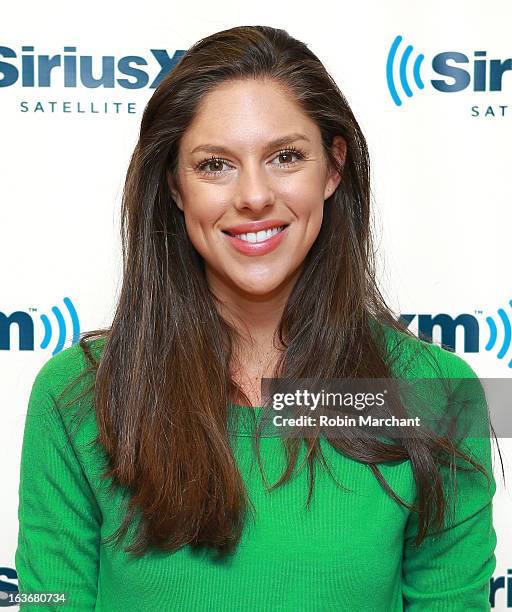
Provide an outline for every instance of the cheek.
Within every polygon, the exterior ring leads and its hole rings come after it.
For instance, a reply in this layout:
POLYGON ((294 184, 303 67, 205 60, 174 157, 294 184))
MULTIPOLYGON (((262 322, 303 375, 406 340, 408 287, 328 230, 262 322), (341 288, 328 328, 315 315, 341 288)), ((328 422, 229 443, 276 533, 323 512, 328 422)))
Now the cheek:
POLYGON ((218 210, 211 201, 208 204, 204 203, 200 203, 196 201, 193 206, 185 207, 186 215, 185 213, 186 219, 191 225, 199 226, 210 227, 215 223, 218 218, 218 210))
POLYGON ((210 193, 210 197, 205 196, 204 190, 195 190, 194 194, 191 193, 187 194, 187 199, 184 203, 184 216, 186 228, 189 240, 201 256, 207 261, 216 251, 216 246, 222 238, 219 227, 222 216, 226 208, 222 203, 215 200, 215 196, 210 193))
POLYGON ((315 219, 317 220, 322 218, 324 201, 323 196, 323 185, 313 179, 312 181, 302 181, 293 186, 293 188, 287 191, 283 198, 299 219, 306 221, 315 219))
POLYGON ((227 208, 225 201, 219 195, 219 191, 205 186, 188 190, 184 202, 184 211, 186 222, 191 226, 202 226, 206 227, 211 226, 216 223, 220 216, 224 213, 227 208))
POLYGON ((296 202, 302 208, 314 208, 318 203, 323 201, 323 196, 325 183, 320 172, 316 168, 310 171, 299 172, 293 175, 290 175, 289 180, 284 180, 278 187, 280 193, 282 197, 291 202, 296 202))

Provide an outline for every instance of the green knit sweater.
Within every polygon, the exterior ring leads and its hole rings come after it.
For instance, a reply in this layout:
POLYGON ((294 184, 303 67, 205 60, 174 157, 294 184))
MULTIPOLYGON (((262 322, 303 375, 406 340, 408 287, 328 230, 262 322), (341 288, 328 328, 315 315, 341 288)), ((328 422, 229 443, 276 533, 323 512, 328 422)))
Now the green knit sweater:
MULTIPOLYGON (((98 435, 92 410, 70 438, 70 408, 63 410, 56 399, 66 384, 85 367, 86 361, 78 343, 50 358, 38 372, 31 391, 23 440, 19 492, 19 533, 15 561, 21 596, 29 600, 37 593, 67 593, 65 605, 23 603, 20 610, 57 610, 117 612, 208 611, 398 612, 402 610, 459 612, 489 610, 489 582, 496 565, 495 553, 496 537, 492 520, 492 500, 496 487, 492 471, 490 438, 467 438, 466 450, 485 466, 492 478, 490 488, 481 472, 461 472, 456 476, 459 494, 453 516, 440 536, 428 536, 418 550, 411 545, 418 528, 417 515, 400 505, 382 488, 368 466, 338 453, 322 438, 321 447, 335 476, 345 488, 336 485, 325 469, 316 468, 314 494, 309 508, 305 508, 308 480, 306 467, 295 474, 291 481, 269 493, 264 486, 252 446, 248 408, 232 405, 228 408, 240 415, 232 432, 233 450, 257 514, 247 522, 236 555, 217 563, 206 553, 194 552, 187 546, 172 554, 153 551, 138 560, 100 541, 115 531, 123 517, 121 489, 112 497, 107 490, 110 480, 100 481, 104 468, 100 452, 89 443, 98 435)), ((389 335, 390 343, 401 338, 400 357, 406 377, 425 378, 438 376, 432 366, 432 357, 446 377, 464 378, 477 376, 464 360, 451 352, 393 331, 389 335)), ((408 504, 415 500, 415 484, 410 460, 378 464, 381 472, 393 490, 408 504)), ((260 451, 267 480, 272 485, 283 472, 285 458, 280 437, 262 437, 260 451)), ((103 341, 95 340, 91 345, 99 356, 103 341)), ((134 532, 130 529, 124 543, 129 543, 134 532)))

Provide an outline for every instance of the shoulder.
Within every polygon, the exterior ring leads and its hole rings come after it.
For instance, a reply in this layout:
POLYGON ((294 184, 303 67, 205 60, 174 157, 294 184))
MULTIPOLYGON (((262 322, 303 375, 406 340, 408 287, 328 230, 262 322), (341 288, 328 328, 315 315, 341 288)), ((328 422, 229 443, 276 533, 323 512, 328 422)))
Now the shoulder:
POLYGON ((39 446, 36 440, 44 434, 47 441, 61 448, 67 447, 66 453, 72 447, 76 457, 82 462, 88 462, 102 460, 101 450, 94 445, 98 434, 93 398, 96 370, 92 363, 100 360, 105 342, 103 338, 84 340, 85 350, 78 342, 51 357, 40 367, 32 384, 25 421, 25 438, 28 447, 39 446))
MULTIPOLYGON (((450 427, 456 427, 451 435, 454 441, 456 436, 463 445, 464 449, 486 465, 490 465, 490 443, 489 412, 484 385, 474 370, 465 359, 453 352, 437 344, 426 341, 402 331, 389 327, 385 330, 386 344, 390 357, 392 375, 404 380, 413 381, 415 392, 419 402, 415 408, 420 410, 419 414, 434 414, 431 411, 442 410, 443 415, 447 413, 454 418, 449 421, 450 427), (428 397, 428 409, 424 401, 428 397)), ((444 426, 446 420, 440 420, 439 425, 444 426)))
POLYGON ((463 357, 437 344, 425 341, 417 337, 386 325, 381 325, 388 357, 392 364, 392 369, 397 374, 405 377, 422 378, 477 378, 477 374, 463 357))
MULTIPOLYGON (((46 411, 50 400, 53 405, 66 400, 67 396, 74 389, 83 389, 94 381, 94 369, 90 360, 79 343, 75 343, 69 347, 50 357, 38 370, 33 381, 30 397, 30 412, 34 415, 39 411, 46 411)), ((101 357, 105 341, 104 337, 86 341, 86 349, 94 360, 98 361, 101 357)))

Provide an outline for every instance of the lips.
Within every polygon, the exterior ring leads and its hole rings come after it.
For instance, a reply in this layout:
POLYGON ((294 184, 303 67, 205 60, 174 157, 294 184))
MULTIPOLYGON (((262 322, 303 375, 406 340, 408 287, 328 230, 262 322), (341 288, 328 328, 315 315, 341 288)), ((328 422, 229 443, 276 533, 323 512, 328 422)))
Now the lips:
POLYGON ((250 222, 232 226, 222 229, 223 232, 229 235, 234 236, 238 234, 249 233, 256 233, 259 231, 271 229, 282 226, 287 226, 290 224, 286 221, 281 219, 270 219, 268 220, 263 220, 254 222, 250 222))
POLYGON ((265 255, 275 250, 285 239, 289 231, 288 227, 286 227, 274 235, 260 242, 251 242, 247 241, 223 231, 225 239, 230 246, 240 253, 247 256, 258 256, 265 255))

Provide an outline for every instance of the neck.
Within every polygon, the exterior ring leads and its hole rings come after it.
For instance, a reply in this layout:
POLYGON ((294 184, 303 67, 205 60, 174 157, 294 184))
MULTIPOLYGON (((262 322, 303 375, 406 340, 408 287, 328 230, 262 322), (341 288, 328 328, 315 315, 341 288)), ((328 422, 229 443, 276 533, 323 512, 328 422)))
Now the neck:
POLYGON ((237 329, 240 335, 236 348, 239 355, 245 355, 245 360, 250 360, 253 356, 256 360, 275 351, 274 339, 284 308, 295 283, 300 273, 300 268, 292 278, 265 294, 245 292, 225 279, 218 276, 212 271, 206 268, 207 281, 213 295, 220 314, 237 329))

